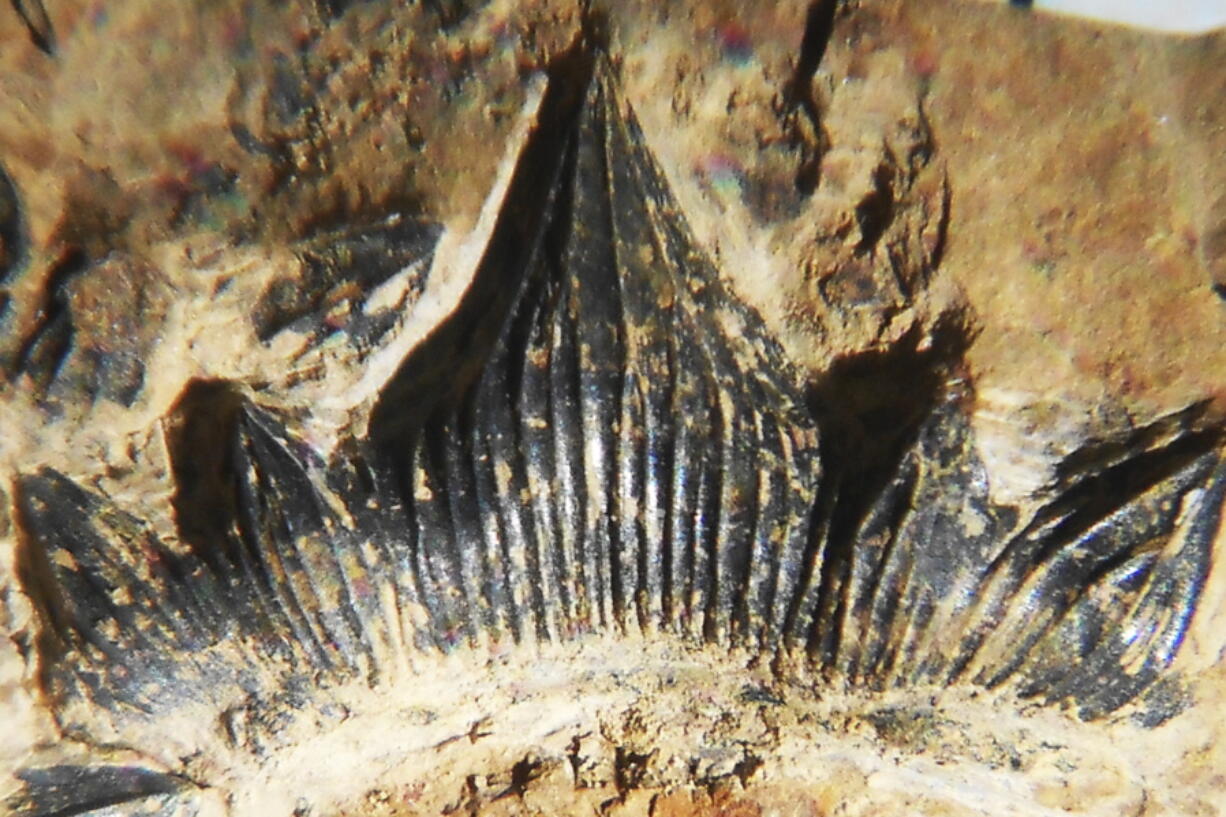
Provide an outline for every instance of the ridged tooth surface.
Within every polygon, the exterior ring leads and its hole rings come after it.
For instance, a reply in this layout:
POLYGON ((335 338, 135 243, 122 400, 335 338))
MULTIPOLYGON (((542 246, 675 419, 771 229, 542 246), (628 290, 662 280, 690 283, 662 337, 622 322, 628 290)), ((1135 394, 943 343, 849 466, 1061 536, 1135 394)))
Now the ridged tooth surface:
MULTIPOLYGON (((374 409, 370 435, 330 463, 319 462, 278 418, 248 403, 237 409, 227 491, 216 510, 230 515, 220 542, 186 553, 166 548, 143 523, 51 470, 20 478, 16 495, 27 546, 25 582, 67 652, 46 662, 63 720, 67 701, 85 700, 114 717, 155 720, 183 700, 224 702, 229 695, 308 687, 357 677, 376 686, 427 653, 602 635, 664 637, 774 657, 792 651, 833 677, 872 689, 927 683, 1017 684, 1024 694, 1075 702, 1086 719, 1110 713, 1155 685, 1172 660, 1199 599, 1226 492, 1220 437, 1203 429, 1194 411, 1161 420, 1125 440, 1065 462, 1051 502, 1030 514, 992 503, 968 418, 971 394, 956 389, 937 402, 890 463, 866 475, 819 455, 817 426, 759 318, 732 298, 694 241, 604 62, 597 59, 591 83, 545 116, 539 138, 557 150, 529 149, 466 306, 405 362, 374 409)), ((138 768, 113 787, 111 767, 26 769, 18 815, 87 814, 102 783, 133 810, 178 791, 178 780, 138 768)), ((1169 714, 1160 700, 1146 718, 1169 714)))
MULTIPOLYGON (((818 480, 817 434, 797 391, 778 373, 785 367, 757 318, 726 295, 710 263, 697 248, 602 64, 561 151, 562 167, 522 269, 499 270, 502 282, 516 290, 486 359, 459 398, 439 406, 422 424, 392 437, 382 457, 399 479, 421 579, 415 588, 430 615, 434 639, 443 648, 495 626, 494 636, 548 640, 611 626, 621 632, 665 630, 702 640, 761 645, 777 643, 784 633, 794 586, 809 552, 808 522, 818 480)), ((376 423, 392 409, 386 404, 376 408, 376 423)))
POLYGON ((81 766, 65 764, 46 768, 20 771, 17 776, 27 785, 27 793, 6 804, 17 814, 54 815, 106 814, 112 812, 112 807, 122 804, 124 814, 161 815, 168 817, 193 813, 191 809, 181 809, 173 799, 181 790, 188 787, 187 781, 172 776, 127 766, 81 766))

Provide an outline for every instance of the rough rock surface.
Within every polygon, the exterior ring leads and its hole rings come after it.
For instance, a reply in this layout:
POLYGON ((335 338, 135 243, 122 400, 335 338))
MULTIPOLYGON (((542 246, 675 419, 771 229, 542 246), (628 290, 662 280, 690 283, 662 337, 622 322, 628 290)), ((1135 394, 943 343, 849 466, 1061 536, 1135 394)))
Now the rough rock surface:
MULTIPOLYGON (((584 38, 603 41, 626 100, 696 242, 735 297, 754 308, 790 363, 784 371, 842 457, 886 458, 894 430, 918 423, 934 393, 960 388, 992 504, 1027 510, 1068 486, 1071 466, 1165 446, 1165 418, 1191 411, 1196 433, 1219 427, 1226 410, 1226 172, 1226 39, 1162 37, 1035 16, 999 5, 928 2, 618 4, 593 22, 574 2, 173 4, 17 3, 0 7, 0 452, 7 494, 16 478, 48 465, 136 516, 175 554, 213 532, 203 507, 225 456, 209 450, 238 404, 252 400, 291 419, 303 448, 319 456, 360 435, 399 364, 460 303, 503 208, 522 149, 547 128, 548 78, 584 38)), ((422 659, 412 690, 378 696, 363 684, 337 685, 302 718, 291 695, 230 710, 215 724, 184 708, 183 733, 214 730, 227 756, 276 758, 253 771, 160 753, 157 762, 194 780, 225 780, 235 813, 468 814, 1219 814, 1223 807, 1226 580, 1215 530, 1211 565, 1165 691, 1178 703, 1155 726, 1131 707, 1098 719, 1006 689, 922 683, 867 689, 807 665, 783 672, 743 646, 678 645, 645 632, 581 645, 422 659), (321 757, 341 769, 307 795, 321 757)), ((23 782, 7 771, 84 763, 98 742, 53 714, 45 617, 19 565, 38 539, 5 500, 1 530, 0 801, 19 804, 23 782)), ((164 776, 89 783, 160 797, 164 776)), ((130 745, 110 745, 109 764, 148 764, 130 745)))

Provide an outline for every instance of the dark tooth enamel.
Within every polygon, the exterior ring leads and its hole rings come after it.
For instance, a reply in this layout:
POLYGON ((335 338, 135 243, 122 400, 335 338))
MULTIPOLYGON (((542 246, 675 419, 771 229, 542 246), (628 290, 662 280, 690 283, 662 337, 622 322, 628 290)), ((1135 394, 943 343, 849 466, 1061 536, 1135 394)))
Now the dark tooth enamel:
MULTIPOLYGON (((561 154, 563 164, 521 268, 506 268, 496 256, 478 272, 516 290, 498 334, 468 386, 415 427, 388 429, 403 397, 421 388, 404 381, 419 369, 411 359, 375 410, 371 433, 380 443, 380 457, 397 477, 416 547, 422 590, 440 646, 490 620, 506 622, 512 638, 547 638, 611 626, 620 631, 663 629, 703 639, 764 646, 778 642, 808 545, 806 530, 817 483, 816 430, 793 386, 777 374, 784 364, 757 317, 726 295, 709 261, 696 249, 632 118, 624 112, 602 65, 561 154), (494 577, 492 598, 482 598, 482 576, 494 577), (720 325, 726 319, 743 327, 733 338, 720 325)), ((443 366, 457 373, 470 363, 463 357, 443 366)))
POLYGON ((15 817, 28 817, 32 815, 55 815, 59 817, 71 817, 112 813, 113 807, 124 806, 124 814, 158 817, 184 813, 176 809, 173 798, 186 785, 184 780, 136 767, 109 765, 88 767, 69 765, 19 770, 16 775, 26 786, 26 792, 6 803, 15 817))
POLYGON ((24 264, 27 253, 25 230, 20 199, 16 188, 2 166, 0 166, 0 282, 4 282, 24 264))
POLYGON ((419 296, 442 228, 436 223, 398 216, 386 221, 325 233, 299 244, 297 271, 270 281, 250 314, 258 338, 266 340, 289 328, 306 334, 316 344, 340 329, 358 351, 367 351, 395 324, 397 313, 390 309, 365 314, 365 296, 403 270, 411 269, 410 295, 419 296), (333 311, 341 316, 330 320, 333 311))
MULTIPOLYGON (((81 698, 116 718, 154 718, 185 700, 224 702, 235 690, 258 691, 270 676, 308 685, 355 676, 379 684, 402 647, 443 652, 493 641, 568 640, 591 632, 635 633, 801 658, 833 678, 874 689, 924 683, 1016 684, 1022 694, 1075 703, 1082 718, 1098 718, 1141 696, 1151 724, 1172 710, 1167 671, 1195 611, 1226 496, 1221 440, 1193 407, 1108 444, 1085 448, 1066 461, 1050 501, 1032 514, 993 503, 970 423, 970 393, 953 388, 901 436, 894 455, 866 472, 832 455, 783 359, 757 315, 734 299, 694 240, 603 58, 596 60, 588 83, 574 81, 582 60, 553 77, 536 135, 526 147, 488 250, 464 303, 405 362, 380 395, 365 438, 324 464, 270 412, 207 387, 183 405, 218 416, 229 450, 200 452, 217 479, 191 472, 192 433, 172 445, 185 549, 172 551, 136 518, 51 470, 19 478, 16 496, 24 538, 22 579, 59 641, 45 669, 62 721, 81 698)), ((19 815, 72 815, 123 803, 127 814, 164 814, 152 799, 173 797, 181 781, 151 771, 102 765, 24 770, 25 791, 8 804, 19 815)), ((420 225, 382 238, 398 246, 395 264, 428 252, 436 233, 420 225)))

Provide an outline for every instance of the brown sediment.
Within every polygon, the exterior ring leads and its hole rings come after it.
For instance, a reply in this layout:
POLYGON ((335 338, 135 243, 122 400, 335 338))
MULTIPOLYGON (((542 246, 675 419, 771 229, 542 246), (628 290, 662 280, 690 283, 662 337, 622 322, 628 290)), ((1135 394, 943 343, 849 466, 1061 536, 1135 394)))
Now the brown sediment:
MULTIPOLYGON (((818 411, 842 393, 842 415, 818 419, 859 444, 903 421, 940 378, 970 382, 975 440, 996 503, 1018 505, 1061 483, 1064 459, 1196 404, 1212 426, 1226 390, 1221 262, 1222 36, 1169 38, 1034 16, 998 6, 928 2, 623 5, 608 12, 608 52, 686 222, 733 292, 759 312, 818 411)), ((541 100, 541 72, 576 43, 582 17, 574 3, 491 3, 385 8, 371 4, 207 8, 46 4, 54 50, 30 41, 26 27, 0 25, 0 166, 13 183, 15 207, 0 202, 5 437, 0 456, 9 475, 50 465, 95 484, 174 540, 172 463, 158 428, 192 380, 231 380, 235 395, 279 406, 305 424, 307 443, 321 453, 365 424, 382 379, 459 302, 541 100), (389 258, 379 276, 357 275, 347 259, 389 258), (420 248, 403 236, 420 219, 420 248)), ((1122 718, 1090 723, 1001 694, 920 687, 889 692, 846 690, 815 674, 782 689, 776 676, 729 653, 620 640, 560 648, 548 658, 460 659, 379 704, 355 689, 348 735, 387 717, 356 759, 390 748, 405 731, 437 731, 440 740, 377 783, 338 782, 338 813, 652 813, 656 814, 997 813, 1006 806, 1094 813, 1190 813, 1215 807, 1224 742, 1218 732, 1222 680, 1215 624, 1226 611, 1221 569, 1214 563, 1178 662, 1188 709, 1155 729, 1122 718), (485 691, 427 729, 423 709, 457 677, 485 691), (525 712, 574 715, 559 732, 527 728, 525 712), (524 691, 552 660, 562 680, 553 689, 524 691)), ((17 726, 0 743, 0 770, 18 763, 33 744, 55 754, 60 729, 48 718, 33 647, 40 624, 11 577, 0 603, 13 648, 0 656, 5 712, 17 726)), ((347 745, 296 733, 285 752, 302 769, 347 745)), ((249 773, 281 807, 299 781, 274 765, 249 773)))

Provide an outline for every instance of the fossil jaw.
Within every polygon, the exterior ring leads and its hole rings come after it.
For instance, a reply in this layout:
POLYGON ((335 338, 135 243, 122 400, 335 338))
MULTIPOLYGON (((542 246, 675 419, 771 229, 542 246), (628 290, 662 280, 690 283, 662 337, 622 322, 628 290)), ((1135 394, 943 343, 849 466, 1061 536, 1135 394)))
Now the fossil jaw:
MULTIPOLYGON (((26 541, 24 581, 46 617, 45 675, 62 733, 97 749, 77 766, 30 766, 9 805, 18 815, 83 814, 107 805, 127 814, 173 814, 199 808, 244 815, 340 808, 382 784, 407 797, 419 781, 465 775, 446 748, 464 741, 507 761, 507 785, 463 783, 446 805, 465 808, 522 796, 549 759, 597 757, 563 747, 599 732, 614 745, 602 796, 628 803, 654 774, 657 787, 735 780, 753 772, 746 721, 719 738, 707 772, 702 749, 653 760, 634 746, 634 711, 658 729, 686 700, 753 701, 784 759, 830 730, 922 741, 947 717, 929 690, 967 699, 980 686, 1073 706, 1088 720, 1122 710, 1153 724, 1179 710, 1168 670, 1196 606, 1218 532, 1226 478, 1218 435, 1193 407, 1066 463, 1055 495, 1029 511, 993 504, 967 419, 968 390, 942 392, 867 465, 823 437, 781 354, 755 315, 731 297, 691 239, 604 60, 579 51, 558 66, 475 280, 458 311, 413 352, 383 391, 368 432, 324 463, 274 414, 236 398, 216 487, 183 498, 180 509, 217 517, 211 536, 177 553, 108 501, 48 470, 19 479, 17 498, 26 541), (116 771, 108 752, 147 758, 148 769, 116 771), (793 723, 771 727, 772 706, 793 723)), ((701 707, 687 736, 719 734, 720 717, 703 724, 701 707)))

